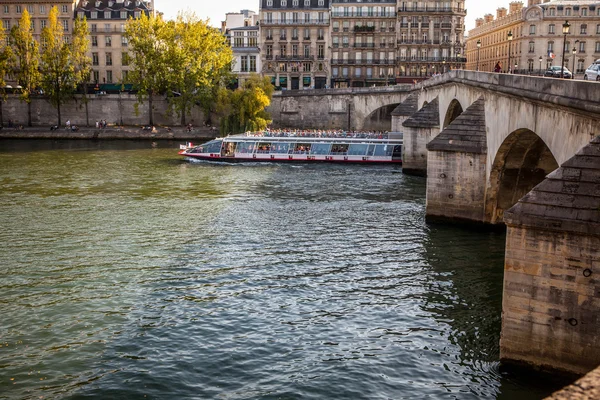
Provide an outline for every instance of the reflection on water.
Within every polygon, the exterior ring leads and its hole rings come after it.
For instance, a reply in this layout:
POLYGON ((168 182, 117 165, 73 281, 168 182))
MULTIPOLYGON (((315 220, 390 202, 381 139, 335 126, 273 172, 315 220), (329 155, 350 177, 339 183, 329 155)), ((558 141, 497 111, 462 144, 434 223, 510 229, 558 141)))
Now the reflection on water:
POLYGON ((486 234, 424 223, 424 179, 403 176, 399 168, 382 166, 289 165, 261 164, 233 165, 193 164, 177 159, 177 143, 153 145, 149 142, 35 142, 30 150, 24 142, 0 141, 0 242, 0 314, 0 399, 27 398, 274 398, 492 398, 540 399, 558 386, 544 377, 533 379, 499 370, 498 356, 504 236, 496 233, 486 234))

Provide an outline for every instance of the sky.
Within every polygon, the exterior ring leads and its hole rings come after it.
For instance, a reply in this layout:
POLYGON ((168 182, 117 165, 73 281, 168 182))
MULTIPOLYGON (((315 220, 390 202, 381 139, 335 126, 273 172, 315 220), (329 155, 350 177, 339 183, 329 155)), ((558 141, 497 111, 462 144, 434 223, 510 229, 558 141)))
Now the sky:
MULTIPOLYGON (((220 27, 220 21, 224 20, 226 12, 238 12, 242 9, 248 9, 258 11, 259 4, 259 0, 155 0, 155 6, 158 11, 163 12, 167 18, 172 18, 176 16, 178 11, 188 9, 193 11, 200 17, 210 19, 212 25, 216 27, 220 27)), ((466 30, 472 29, 475 24, 475 19, 482 16, 487 13, 496 14, 496 9, 500 7, 508 7, 510 0, 466 0, 467 15, 466 20, 466 30)), ((526 4, 526 0, 522 1, 526 4)))

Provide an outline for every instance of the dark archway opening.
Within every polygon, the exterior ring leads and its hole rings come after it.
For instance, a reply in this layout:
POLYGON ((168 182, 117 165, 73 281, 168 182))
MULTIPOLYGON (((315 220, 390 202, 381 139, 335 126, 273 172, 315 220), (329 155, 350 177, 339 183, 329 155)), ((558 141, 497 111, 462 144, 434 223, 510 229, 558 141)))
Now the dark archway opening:
POLYGON ((445 128, 449 125, 459 116, 463 113, 463 109, 459 101, 455 99, 450 103, 450 104, 447 111, 445 116, 443 128, 445 128))
POLYGON ((493 224, 502 224, 504 212, 515 204, 521 198, 530 191, 550 173, 559 167, 558 163, 548 147, 540 137, 532 131, 524 129, 516 131, 509 135, 500 148, 495 158, 490 175, 490 188, 486 211, 488 220, 493 224))
POLYGON ((363 126, 363 130, 384 131, 390 131, 392 127, 392 118, 391 113, 395 110, 399 103, 384 106, 379 108, 374 111, 367 117, 363 126))

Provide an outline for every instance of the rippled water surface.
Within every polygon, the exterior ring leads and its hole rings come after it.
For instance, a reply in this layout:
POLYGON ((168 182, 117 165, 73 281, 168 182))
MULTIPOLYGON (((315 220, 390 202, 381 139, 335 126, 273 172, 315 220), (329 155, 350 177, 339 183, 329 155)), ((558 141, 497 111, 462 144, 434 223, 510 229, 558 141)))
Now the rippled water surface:
POLYGON ((504 241, 504 236, 424 223, 425 179, 404 176, 398 167, 317 165, 225 165, 185 162, 177 157, 177 144, 61 142, 0 142, 0 399, 72 398, 325 399, 540 399, 560 385, 546 377, 524 376, 502 370, 498 364, 504 241))

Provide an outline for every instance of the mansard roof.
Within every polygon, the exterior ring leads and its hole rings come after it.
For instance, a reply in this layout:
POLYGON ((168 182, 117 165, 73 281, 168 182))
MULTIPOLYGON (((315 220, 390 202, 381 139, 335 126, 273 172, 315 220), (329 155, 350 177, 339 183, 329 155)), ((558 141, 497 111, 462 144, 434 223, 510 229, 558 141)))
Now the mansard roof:
POLYGON ((78 11, 150 11, 150 2, 147 0, 79 0, 76 9, 78 11))
POLYGON ((298 0, 298 5, 296 6, 293 5, 293 0, 286 0, 286 6, 281 6, 281 0, 272 0, 272 5, 268 6, 267 4, 269 0, 260 0, 260 9, 297 9, 301 10, 306 9, 329 9, 330 0, 324 0, 323 5, 319 5, 319 0, 310 0, 310 6, 305 6, 305 0, 298 0))

